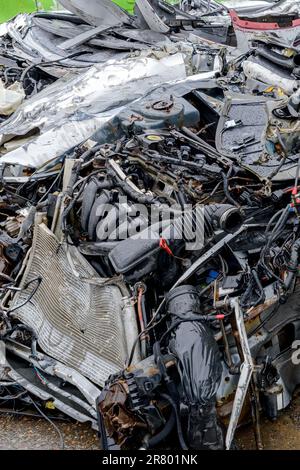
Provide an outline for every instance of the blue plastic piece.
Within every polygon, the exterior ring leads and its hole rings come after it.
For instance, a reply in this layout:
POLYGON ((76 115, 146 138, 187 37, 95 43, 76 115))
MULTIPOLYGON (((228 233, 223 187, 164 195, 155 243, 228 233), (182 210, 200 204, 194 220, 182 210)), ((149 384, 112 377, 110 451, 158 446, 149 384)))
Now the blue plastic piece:
POLYGON ((209 284, 217 279, 219 275, 219 272, 212 270, 210 270, 207 278, 206 279, 206 283, 209 284))

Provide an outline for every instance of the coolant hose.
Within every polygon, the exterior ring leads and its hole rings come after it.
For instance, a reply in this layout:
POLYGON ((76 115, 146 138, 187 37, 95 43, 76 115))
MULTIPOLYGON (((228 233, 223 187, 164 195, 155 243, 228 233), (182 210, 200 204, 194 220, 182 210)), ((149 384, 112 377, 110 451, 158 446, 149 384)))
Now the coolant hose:
POLYGON ((125 181, 118 180, 117 182, 117 186, 121 188, 127 196, 131 198, 136 203, 149 205, 154 203, 155 202, 155 198, 154 197, 141 194, 138 193, 128 185, 129 184, 125 181))

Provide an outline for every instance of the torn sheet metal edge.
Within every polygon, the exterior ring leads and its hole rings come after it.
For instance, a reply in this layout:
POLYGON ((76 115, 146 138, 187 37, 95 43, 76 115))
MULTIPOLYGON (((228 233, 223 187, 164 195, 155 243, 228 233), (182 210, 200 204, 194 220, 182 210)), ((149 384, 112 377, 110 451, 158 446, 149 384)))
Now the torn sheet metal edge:
POLYGON ((131 24, 131 19, 130 15, 110 0, 59 0, 59 3, 67 10, 73 13, 88 23, 95 26, 100 26, 104 24, 112 26, 115 26, 119 23, 131 24))
MULTIPOLYGON (((89 412, 91 412, 92 416, 86 415, 78 411, 51 394, 51 390, 46 391, 34 385, 12 368, 11 364, 6 361, 5 364, 1 364, 1 367, 6 367, 9 369, 7 373, 8 377, 9 377, 34 395, 45 401, 51 400, 57 409, 76 420, 83 423, 88 422, 92 423, 92 427, 97 430, 98 428, 96 417, 96 400, 99 394, 100 390, 77 372, 73 369, 63 365, 49 357, 42 355, 45 360, 52 362, 53 366, 52 374, 49 368, 45 372, 51 375, 59 377, 77 387, 84 396, 87 396, 87 390, 89 390, 89 400, 93 399, 93 404, 88 406, 89 412)), ((32 363, 31 353, 30 349, 18 344, 11 344, 7 343, 6 345, 7 349, 21 358, 31 363, 32 363)), ((76 398, 69 394, 70 401, 76 398)))
POLYGON ((247 14, 247 16, 253 15, 253 17, 270 15, 273 14, 279 14, 300 13, 300 4, 299 0, 280 0, 282 1, 270 0, 223 0, 223 6, 230 10, 234 10, 241 15, 247 14))
POLYGON ((44 30, 57 36, 61 37, 65 40, 72 39, 77 36, 81 33, 92 30, 90 25, 82 24, 76 25, 69 21, 64 20, 56 21, 50 18, 49 19, 39 16, 33 15, 32 20, 33 24, 44 30))
POLYGON ((279 27, 267 28, 268 23, 257 23, 258 26, 260 24, 265 26, 254 28, 247 28, 240 26, 233 22, 233 25, 237 41, 237 49, 241 52, 247 52, 251 49, 253 41, 263 40, 270 39, 274 42, 275 41, 283 42, 286 46, 293 47, 296 40, 300 34, 300 18, 293 26, 287 27, 279 27))
POLYGON ((150 45, 156 45, 161 42, 165 41, 170 42, 169 38, 163 34, 159 33, 146 29, 137 29, 121 28, 117 30, 118 35, 122 36, 128 40, 128 39, 136 41, 150 45))
POLYGON ((148 1, 149 0, 136 0, 136 5, 140 12, 143 17, 144 20, 151 30, 161 33, 165 33, 169 32, 169 28, 161 19, 148 1))
MULTIPOLYGON (((6 348, 25 360, 29 362, 33 362, 38 368, 40 362, 43 366, 43 370, 50 375, 56 376, 71 384, 80 390, 82 394, 86 399, 88 404, 92 406, 95 411, 95 406, 99 393, 99 388, 96 386, 85 377, 77 371, 65 365, 41 352, 37 352, 37 360, 32 358, 30 349, 26 346, 20 343, 16 343, 12 340, 6 341, 6 348)), ((95 413, 91 409, 90 413, 95 413)))
POLYGON ((96 36, 101 33, 106 32, 112 27, 109 26, 101 25, 87 31, 85 31, 72 38, 71 38, 59 45, 59 49, 66 50, 74 48, 88 41, 96 36))
POLYGON ((102 38, 91 39, 88 44, 94 47, 99 48, 110 49, 116 52, 117 51, 130 51, 141 50, 139 51, 145 50, 149 50, 149 46, 147 44, 136 42, 138 41, 132 42, 122 39, 118 39, 112 36, 106 36, 102 38))
POLYGON ((249 345, 242 312, 240 308, 238 298, 232 300, 231 304, 234 309, 239 336, 241 346, 244 358, 243 364, 241 365, 240 376, 234 399, 232 411, 226 435, 226 450, 230 450, 231 446, 242 409, 245 400, 252 375, 254 371, 254 365, 249 345))
MULTIPOLYGON (((93 406, 84 401, 76 395, 72 394, 68 391, 67 393, 64 389, 59 387, 49 380, 46 380, 46 385, 50 393, 51 391, 55 394, 61 395, 62 399, 66 399, 74 403, 74 407, 78 406, 79 407, 87 412, 87 415, 92 417, 93 419, 97 419, 97 414, 95 410, 95 406, 93 406)), ((43 364, 29 357, 21 356, 36 368, 42 371, 42 373, 51 375, 52 376, 57 376, 53 369, 53 366, 50 366, 46 363, 43 364)), ((57 367, 57 365, 54 366, 57 367)), ((65 374, 62 375, 65 376, 65 374)))
MULTIPOLYGON (((34 168, 38 168, 42 165, 62 155, 77 145, 81 144, 97 131, 100 127, 106 124, 113 116, 111 114, 106 116, 92 117, 80 121, 70 120, 64 123, 58 128, 52 128, 44 132, 40 135, 24 145, 0 157, 0 165, 15 165, 17 168, 11 168, 9 176, 18 177, 19 173, 19 166, 34 168)), ((5 180, 5 172, 4 177, 5 180)))
MULTIPOLYGON (((33 64, 40 65, 44 62, 63 60, 59 67, 63 70, 67 68, 68 66, 77 68, 94 65, 93 61, 90 62, 73 58, 67 58, 68 54, 56 46, 65 40, 34 24, 34 16, 24 14, 18 16, 9 22, 7 24, 7 33, 13 41, 13 55, 28 61, 33 64), (37 38, 37 30, 41 36, 42 30, 45 35, 45 41, 42 41, 37 38), (54 41, 54 45, 50 42, 52 37, 54 41)), ((87 46, 80 46, 79 51, 92 53, 94 49, 87 46)), ((66 70, 70 73, 70 69, 66 70)))
POLYGON ((230 10, 229 14, 231 16, 234 27, 244 30, 261 31, 286 30, 298 27, 300 26, 300 19, 293 20, 291 25, 282 27, 278 23, 272 22, 264 22, 250 21, 249 19, 245 20, 241 19, 234 10, 230 10))

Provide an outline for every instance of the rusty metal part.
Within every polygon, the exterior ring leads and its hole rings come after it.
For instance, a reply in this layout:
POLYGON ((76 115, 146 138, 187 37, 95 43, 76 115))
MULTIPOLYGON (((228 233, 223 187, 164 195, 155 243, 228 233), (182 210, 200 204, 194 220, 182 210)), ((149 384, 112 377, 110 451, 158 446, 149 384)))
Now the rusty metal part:
POLYGON ((125 383, 118 382, 112 385, 111 385, 109 389, 104 391, 102 395, 103 399, 101 400, 99 405, 108 435, 119 445, 124 449, 129 445, 130 441, 134 440, 136 435, 142 430, 147 430, 147 425, 138 418, 136 414, 130 412, 126 403, 128 396, 128 391, 125 383))

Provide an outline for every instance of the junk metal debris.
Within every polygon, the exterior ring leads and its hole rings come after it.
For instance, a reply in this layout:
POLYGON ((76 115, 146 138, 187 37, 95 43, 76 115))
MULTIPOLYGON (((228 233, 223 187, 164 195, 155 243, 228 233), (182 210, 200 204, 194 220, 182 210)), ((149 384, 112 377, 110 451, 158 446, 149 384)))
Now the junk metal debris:
POLYGON ((260 432, 260 413, 273 420, 290 404, 295 387, 300 384, 300 366, 296 356, 300 338, 299 264, 300 246, 300 87, 300 1, 226 1, 222 5, 212 0, 136 0, 135 15, 130 15, 108 0, 66 0, 59 2, 69 11, 20 15, 0 28, 0 169, 1 173, 0 262, 1 301, 0 320, 1 357, 0 370, 0 401, 24 408, 33 404, 45 412, 55 409, 81 422, 89 422, 100 434, 102 449, 149 449, 153 448, 234 449, 236 427, 251 418, 258 449, 263 447, 260 432))

